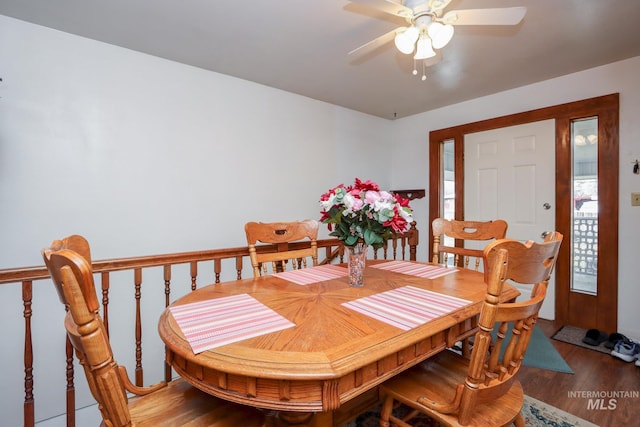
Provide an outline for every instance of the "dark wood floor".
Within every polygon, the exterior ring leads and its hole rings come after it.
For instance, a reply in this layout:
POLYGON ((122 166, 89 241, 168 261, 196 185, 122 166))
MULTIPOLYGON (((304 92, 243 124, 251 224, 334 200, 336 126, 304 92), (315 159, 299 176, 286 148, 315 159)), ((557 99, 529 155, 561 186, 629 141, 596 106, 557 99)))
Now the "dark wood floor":
MULTIPOLYGON (((594 409, 593 404, 589 408, 589 397, 573 397, 569 393, 582 391, 595 393, 619 391, 640 393, 640 367, 636 367, 634 363, 628 363, 609 355, 551 339, 552 343, 576 374, 567 374, 523 366, 518 374, 526 394, 596 424, 601 427, 636 426, 640 425, 640 398, 619 398, 612 402, 606 396, 600 409, 594 409), (608 409, 610 403, 616 409, 608 409)), ((540 319, 538 324, 548 337, 561 327, 552 321, 540 319)))

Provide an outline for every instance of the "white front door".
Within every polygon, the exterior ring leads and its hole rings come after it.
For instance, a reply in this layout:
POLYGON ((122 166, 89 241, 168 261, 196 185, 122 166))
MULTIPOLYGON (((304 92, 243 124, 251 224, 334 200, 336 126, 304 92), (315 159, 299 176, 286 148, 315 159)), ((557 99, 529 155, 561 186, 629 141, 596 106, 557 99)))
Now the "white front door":
MULTIPOLYGON (((502 219, 508 222, 507 237, 523 241, 531 240, 542 241, 542 232, 555 230, 555 120, 546 120, 526 124, 465 135, 464 146, 465 181, 464 219, 469 220, 481 220, 502 219)), ((555 319, 555 285, 552 277, 544 304, 540 311, 540 317, 547 319, 555 319)), ((529 295, 530 289, 520 289, 525 295, 529 295)))

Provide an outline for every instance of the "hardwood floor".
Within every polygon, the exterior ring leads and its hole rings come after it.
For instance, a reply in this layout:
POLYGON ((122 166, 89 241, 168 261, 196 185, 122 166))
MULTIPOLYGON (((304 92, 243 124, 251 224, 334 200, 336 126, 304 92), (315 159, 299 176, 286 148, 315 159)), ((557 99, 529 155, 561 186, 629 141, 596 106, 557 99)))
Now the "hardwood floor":
MULTIPOLYGON (((575 373, 574 375, 523 366, 518 375, 526 394, 534 398, 548 403, 558 408, 603 427, 632 426, 640 425, 640 397, 619 397, 610 399, 611 392, 628 392, 638 395, 640 391, 640 368, 633 363, 628 363, 609 355, 558 341, 550 340, 575 373), (593 396, 600 393, 609 395, 602 396, 603 400, 599 401, 600 396, 593 396), (587 394, 591 393, 591 401, 587 394), (584 392, 580 396, 578 392, 584 392)), ((549 338, 560 326, 551 321, 540 319, 537 323, 549 338)))

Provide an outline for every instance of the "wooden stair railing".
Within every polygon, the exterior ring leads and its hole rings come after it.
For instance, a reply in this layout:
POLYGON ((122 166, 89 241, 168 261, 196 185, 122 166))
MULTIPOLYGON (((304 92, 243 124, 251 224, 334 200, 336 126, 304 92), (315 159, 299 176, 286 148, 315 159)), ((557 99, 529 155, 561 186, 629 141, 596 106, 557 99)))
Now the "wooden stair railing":
MULTIPOLYGON (((172 266, 188 264, 192 291, 198 287, 198 264, 204 262, 213 262, 213 281, 206 279, 206 284, 221 282, 222 260, 235 260, 236 278, 241 280, 245 257, 250 266, 248 247, 230 248, 136 257, 92 261, 93 273, 100 278, 95 281, 100 283, 102 312, 103 319, 108 333, 109 329, 109 293, 111 285, 110 273, 121 271, 133 271, 134 275, 133 285, 135 292, 135 383, 139 386, 144 386, 144 379, 142 361, 142 327, 141 296, 142 276, 143 269, 154 267, 163 267, 163 272, 165 299, 165 307, 170 304, 172 272, 172 266)), ((33 427, 35 423, 34 376, 34 358, 31 321, 33 316, 32 308, 33 296, 33 282, 51 279, 45 266, 19 268, 0 269, 0 285, 4 285, 20 283, 22 287, 22 296, 24 331, 24 391, 23 418, 25 427, 33 427)), ((419 234, 414 221, 410 230, 403 234, 395 236, 382 248, 374 252, 374 259, 389 259, 416 260, 417 247, 419 240, 419 234)), ((74 360, 73 349, 67 337, 66 348, 66 427, 75 427, 75 403, 74 360)), ((320 264, 344 261, 344 247, 338 239, 318 239, 319 256, 323 247, 325 259, 319 260, 320 264)), ((276 245, 262 245, 256 250, 267 252, 277 250, 276 245)), ((165 363, 164 377, 166 381, 171 381, 171 367, 165 363)))

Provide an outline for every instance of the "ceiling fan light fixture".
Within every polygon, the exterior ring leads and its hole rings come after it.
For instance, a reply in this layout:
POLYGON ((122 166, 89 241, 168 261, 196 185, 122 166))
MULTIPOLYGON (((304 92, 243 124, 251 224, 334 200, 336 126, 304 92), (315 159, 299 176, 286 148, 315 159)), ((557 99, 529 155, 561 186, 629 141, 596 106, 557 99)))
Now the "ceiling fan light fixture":
POLYGON ((429 36, 432 40, 433 48, 439 49, 447 45, 452 38, 454 33, 454 27, 448 24, 444 25, 438 22, 434 22, 429 26, 428 31, 429 36))
POLYGON ((485 9, 474 9, 443 11, 454 0, 349 0, 351 1, 375 8, 382 12, 402 18, 406 21, 406 26, 396 28, 351 51, 349 55, 361 51, 370 51, 388 42, 393 38, 397 49, 402 53, 413 56, 414 64, 413 75, 419 75, 416 65, 417 61, 423 61, 423 67, 422 80, 426 80, 426 67, 435 64, 437 60, 435 49, 442 49, 450 42, 454 34, 454 25, 472 26, 483 25, 495 26, 518 25, 522 20, 526 12, 526 7, 508 7, 485 9), (426 61, 436 56, 435 60, 426 61))
POLYGON ((419 35, 416 27, 412 26, 403 31, 399 31, 396 35, 394 40, 396 46, 399 51, 405 54, 410 54, 414 51, 414 47, 419 35))
POLYGON ((430 58, 435 56, 436 54, 432 47, 430 38, 425 35, 421 35, 417 42, 416 47, 416 53, 414 59, 418 60, 430 58))

